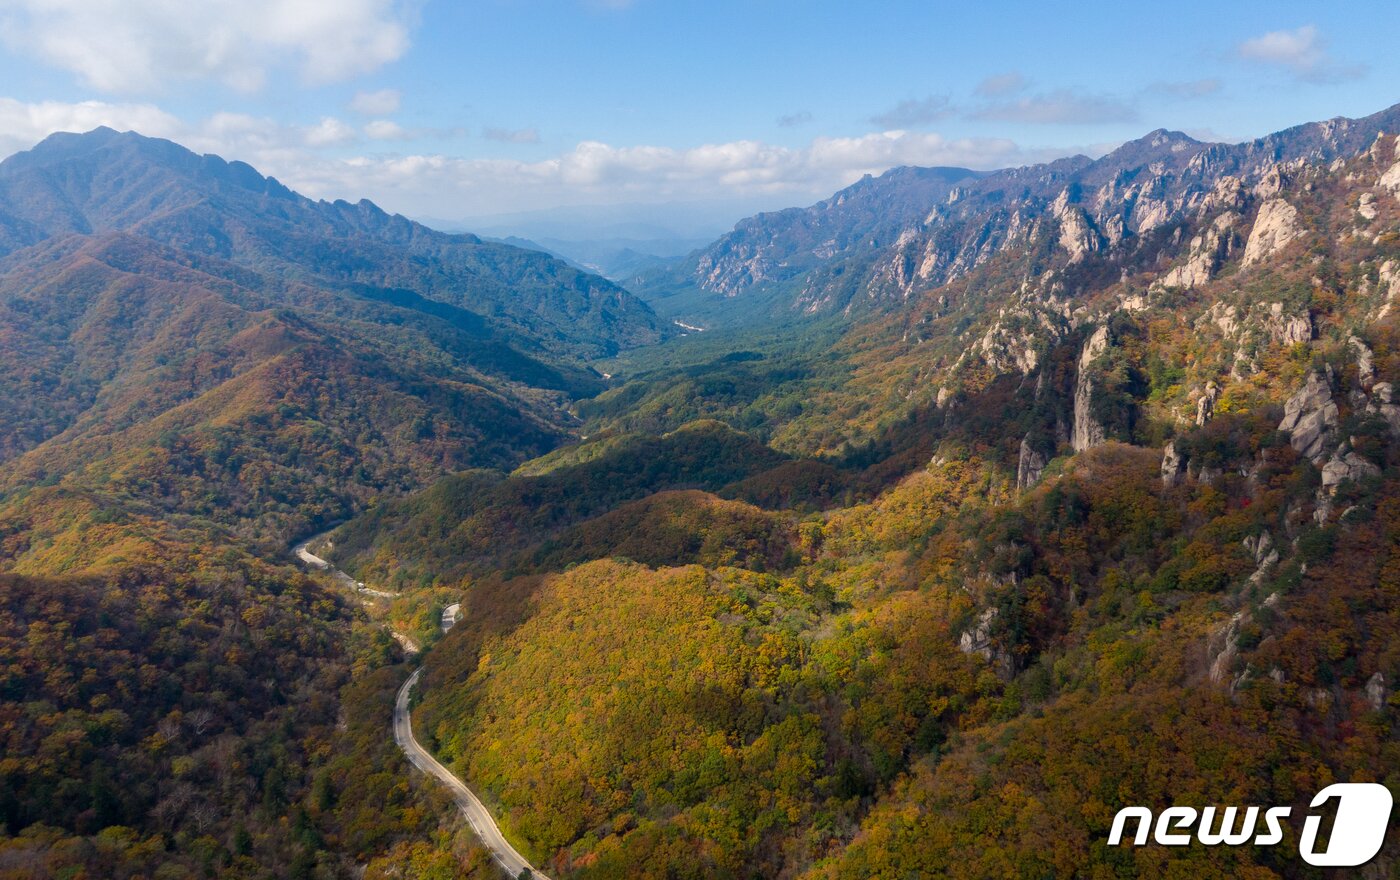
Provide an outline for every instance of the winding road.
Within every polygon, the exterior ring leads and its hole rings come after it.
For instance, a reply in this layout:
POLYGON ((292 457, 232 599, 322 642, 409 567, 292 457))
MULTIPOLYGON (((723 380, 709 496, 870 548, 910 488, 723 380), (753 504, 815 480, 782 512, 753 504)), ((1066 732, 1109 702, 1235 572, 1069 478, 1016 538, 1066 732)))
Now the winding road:
MULTIPOLYGON (((551 880, 546 875, 535 870, 530 864, 506 839, 487 808, 468 786, 438 761, 417 742, 412 729, 410 704, 411 692, 422 671, 421 667, 414 671, 398 691, 394 707, 392 725, 395 741, 413 766, 446 785, 472 830, 497 863, 513 878, 526 876, 540 880, 551 880)), ((327 561, 311 553, 308 546, 321 536, 317 536, 295 547, 294 552, 299 559, 313 568, 329 572, 339 582, 358 592, 390 598, 399 594, 372 590, 365 587, 327 561)), ((460 619, 460 605, 454 604, 444 611, 442 626, 444 633, 460 619)), ((407 655, 419 654, 419 646, 405 634, 390 630, 391 634, 402 644, 407 655)))
POLYGON ((518 853, 504 837, 487 808, 463 781, 454 775, 417 742, 412 730, 409 704, 411 691, 421 673, 421 668, 414 672, 399 690, 393 712, 393 727, 395 740, 412 764, 420 770, 435 777, 448 787, 472 830, 500 866, 512 877, 518 877, 528 871, 530 877, 548 880, 546 876, 535 870, 525 858, 518 853))

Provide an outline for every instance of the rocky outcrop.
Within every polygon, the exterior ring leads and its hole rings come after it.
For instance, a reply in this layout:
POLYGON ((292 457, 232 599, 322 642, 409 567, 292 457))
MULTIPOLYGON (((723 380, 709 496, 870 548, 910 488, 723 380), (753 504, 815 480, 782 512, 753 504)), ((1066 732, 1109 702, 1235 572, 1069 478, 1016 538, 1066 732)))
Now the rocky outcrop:
POLYGON ((972 629, 962 632, 959 641, 960 650, 966 654, 976 654, 982 657, 1004 674, 1010 674, 1012 667, 1009 656, 999 649, 992 635, 994 625, 998 615, 998 608, 987 608, 981 613, 972 629))
POLYGON ((1339 485, 1347 481, 1358 481, 1368 476, 1378 476, 1381 472, 1379 467, 1352 451, 1344 453, 1338 452, 1322 467, 1321 478, 1322 489, 1333 493, 1339 485))
POLYGON ((1352 334, 1347 341, 1349 346, 1356 354, 1359 384, 1364 388, 1371 388, 1376 378, 1374 363, 1374 352, 1365 342, 1352 334))
POLYGON ((1237 247, 1238 237, 1233 228, 1241 217, 1233 212, 1227 211, 1219 216, 1208 228, 1193 238, 1188 259, 1183 265, 1173 268, 1161 278, 1160 283, 1164 286, 1190 289, 1206 284, 1237 247))
POLYGON ((1060 224, 1059 245, 1069 254, 1069 263, 1073 264, 1084 259, 1090 254, 1100 250, 1104 243, 1102 236, 1096 231, 1082 207, 1068 205, 1068 190, 1062 192, 1051 206, 1051 211, 1060 224))
POLYGON ((1394 403, 1394 390, 1392 384, 1385 382, 1374 384, 1371 390, 1370 398, 1366 406, 1366 412, 1380 416, 1386 420, 1390 427, 1393 435, 1400 436, 1400 404, 1394 403))
POLYGON ((1047 464, 1046 458, 1031 445, 1029 435, 1021 441, 1017 472, 1017 485, 1019 490, 1025 490, 1038 482, 1047 464))
POLYGON ((1091 366, 1109 347, 1109 335, 1107 326, 1100 326, 1090 337, 1083 347, 1079 361, 1073 405, 1073 424, 1071 444, 1076 453, 1103 443, 1106 438, 1106 430, 1091 414, 1091 405, 1094 388, 1091 366))
POLYGON ((1367 701, 1374 711, 1382 711, 1386 703, 1389 693, 1385 678, 1382 673, 1376 672, 1368 679, 1365 689, 1367 701))
POLYGON ((1219 684, 1231 670, 1238 655, 1239 633, 1244 616, 1243 612, 1237 612, 1231 617, 1230 621, 1215 632, 1210 639, 1213 657, 1209 670, 1210 682, 1219 684))
POLYGON ((1291 181, 1292 177, 1292 166, 1281 163, 1275 163, 1267 168, 1253 188, 1253 192, 1256 197, 1262 199, 1270 199, 1278 196, 1291 181))
POLYGON ((1385 291, 1385 300, 1377 315, 1377 320, 1383 319, 1388 316, 1393 309, 1395 300, 1400 293, 1400 263, 1394 260, 1388 260, 1381 265, 1378 273, 1379 289, 1385 291))
POLYGON ((1375 203, 1374 194, 1368 192, 1362 194, 1359 199, 1357 209, 1357 214, 1365 221, 1369 221, 1373 220, 1379 215, 1375 203))
POLYGON ((1162 483, 1164 487, 1170 488, 1178 483, 1186 471, 1186 457, 1177 451, 1175 439, 1165 445, 1160 471, 1162 483))
POLYGON ((1378 181, 1378 185, 1393 192, 1400 193, 1400 162, 1395 162, 1386 172, 1382 174, 1378 181))
POLYGON ((1297 209, 1282 199, 1275 198, 1262 203, 1245 248, 1242 265, 1249 266, 1259 262, 1276 252, 1300 236, 1297 209))
POLYGON ((1197 403, 1196 426, 1203 426, 1213 417, 1215 404, 1219 396, 1219 387, 1212 381, 1207 383, 1205 390, 1197 403))
POLYGON ((1264 341, 1284 345, 1310 341, 1315 333, 1311 316, 1307 311, 1298 314, 1287 314, 1281 302, 1264 303, 1259 301, 1243 311, 1239 306, 1218 302, 1207 309, 1197 323, 1198 328, 1213 324, 1226 339, 1239 342, 1264 341))
POLYGON ((1269 312, 1264 318, 1262 324, 1264 330, 1272 341, 1279 344, 1286 345, 1310 341, 1313 336, 1313 326, 1311 316, 1307 313, 1291 316, 1285 315, 1282 303, 1275 302, 1269 305, 1269 312))
POLYGON ((1339 409, 1333 398, 1329 378, 1314 370, 1309 374, 1304 386, 1289 399, 1285 406, 1285 415, 1279 426, 1279 430, 1289 434, 1291 446, 1302 455, 1319 465, 1325 457, 1325 450, 1331 433, 1338 423, 1339 409))
POLYGON ((1271 534, 1266 530, 1255 536, 1251 536, 1244 539, 1243 544, 1246 549, 1254 558, 1256 569, 1249 579, 1250 584, 1257 586, 1262 583, 1269 571, 1280 559, 1280 554, 1274 544, 1271 534))

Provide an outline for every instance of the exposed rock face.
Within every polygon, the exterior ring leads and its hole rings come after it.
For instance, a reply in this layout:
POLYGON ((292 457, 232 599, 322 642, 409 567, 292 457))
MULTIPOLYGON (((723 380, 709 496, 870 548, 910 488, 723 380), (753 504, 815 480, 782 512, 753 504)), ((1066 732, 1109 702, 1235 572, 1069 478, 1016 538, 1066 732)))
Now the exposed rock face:
POLYGON ((1379 178, 1378 185, 1394 192, 1400 192, 1400 162, 1396 162, 1379 178))
POLYGON ((1381 382, 1373 386, 1370 400, 1366 407, 1368 413, 1379 415, 1389 423, 1393 434, 1400 436, 1400 404, 1395 404, 1393 386, 1389 383, 1381 382))
POLYGON ((1253 557, 1256 565, 1256 570, 1249 578, 1250 583, 1256 585, 1262 583, 1268 572, 1280 559, 1280 555, 1269 532, 1264 530, 1257 536, 1252 536, 1244 539, 1243 544, 1253 557))
POLYGON ((1186 469, 1186 461, 1184 456, 1177 451, 1174 439, 1165 446, 1160 470, 1163 486, 1169 488, 1179 482, 1186 469))
POLYGON ((1268 315, 1264 318, 1263 325, 1271 340, 1280 344, 1287 345, 1310 341, 1313 336, 1313 327, 1310 315, 1284 316, 1282 303, 1270 303, 1268 315))
POLYGON ((1368 192, 1361 195, 1358 203, 1357 212, 1360 217, 1366 221, 1374 220, 1378 214, 1375 204, 1374 195, 1368 192))
POLYGON ((1091 253, 1099 251, 1103 245, 1103 239, 1094 228, 1083 208, 1068 205, 1068 189, 1055 200, 1050 209, 1060 224, 1059 244, 1069 255, 1069 262, 1073 264, 1082 260, 1091 253))
POLYGON ((1400 264, 1393 260, 1388 260, 1380 266, 1379 275, 1379 288, 1386 291, 1386 299, 1377 316, 1378 320, 1387 317, 1394 307, 1394 301, 1400 293, 1400 264))
POLYGON ((1270 199, 1280 194, 1290 181, 1292 176, 1289 167, 1281 163, 1275 163, 1266 169, 1258 182, 1252 189, 1257 198, 1270 199))
POLYGON ((1021 441, 1017 474, 1017 488, 1023 490, 1032 486, 1039 481, 1047 463, 1044 455, 1034 449, 1029 442, 1030 438, 1026 437, 1021 441))
POLYGON ((1073 408, 1074 419, 1071 444, 1076 453, 1103 443, 1106 437, 1106 429, 1091 415, 1090 408, 1093 392, 1093 383, 1089 369, 1093 362, 1107 350, 1109 343, 1108 327, 1102 325, 1090 337, 1084 346, 1079 360, 1073 408))
POLYGON ((1348 337, 1348 345, 1356 352, 1359 382, 1363 388, 1370 388, 1374 382, 1376 375, 1374 365, 1374 352, 1367 344, 1353 335, 1348 337))
POLYGON ((1308 311, 1295 315, 1286 314, 1282 302, 1265 303, 1257 302, 1243 311, 1238 306, 1217 302, 1198 319, 1197 326, 1205 326, 1205 322, 1215 325, 1226 339, 1242 342, 1264 339, 1271 342, 1284 345, 1310 341, 1314 334, 1312 318, 1308 311))
POLYGON ((988 660, 995 658, 997 650, 991 641, 991 625, 997 618, 997 609, 987 609, 977 617, 977 625, 970 630, 965 631, 958 640, 958 645, 964 653, 978 653, 988 660))
POLYGON ((1161 284, 1169 287, 1194 288, 1206 283, 1236 248, 1238 239, 1234 227, 1240 217, 1233 212, 1227 211, 1221 215, 1205 230, 1192 240, 1188 259, 1186 263, 1173 269, 1161 278, 1161 284))
POLYGON ((1301 234, 1298 225, 1298 212, 1292 205, 1281 199, 1276 198, 1263 202, 1245 248, 1242 264, 1246 266, 1253 265, 1281 249, 1301 234))
MULTIPOLYGON (((817 205, 750 217, 672 272, 656 273, 649 282, 669 286, 681 278, 704 289, 735 297, 755 287, 774 291, 789 283, 795 293, 781 292, 788 305, 807 313, 897 306, 917 293, 947 284, 1005 253, 1035 242, 1051 243, 1064 261, 1091 262, 1105 254, 1130 254, 1145 234, 1176 222, 1201 221, 1202 249, 1192 257, 1171 249, 1182 269, 1172 276, 1172 284, 1197 284, 1210 273, 1211 253, 1222 241, 1210 220, 1230 211, 1239 214, 1309 184, 1311 169, 1324 169, 1333 159, 1349 160, 1376 143, 1377 163, 1365 183, 1373 183, 1395 160, 1392 134, 1377 142, 1377 132, 1394 129, 1400 113, 1390 111, 1365 119, 1312 123, 1242 144, 1204 144, 1178 132, 1157 131, 1097 159, 1076 157, 1033 166, 983 173, 951 168, 896 168, 878 178, 867 177, 817 205)), ((1281 204, 1264 211, 1288 215, 1293 211, 1281 204)), ((1234 229, 1246 238, 1250 228, 1240 219, 1234 229)), ((1382 188, 1375 193, 1378 202, 1390 196, 1382 188)))
POLYGON ((1213 634, 1211 647, 1219 646, 1214 655, 1209 672, 1211 683, 1219 684, 1230 671, 1238 654, 1238 642, 1241 623, 1244 616, 1242 611, 1234 614, 1228 623, 1213 634))
POLYGON ((1303 387, 1288 400, 1285 406, 1285 415, 1279 426, 1279 430, 1288 433, 1294 449, 1318 465, 1325 456, 1325 449, 1328 437, 1338 423, 1339 409, 1333 398, 1328 378, 1315 371, 1310 373, 1303 387))
POLYGON ((1321 481, 1323 489, 1333 491, 1344 481, 1356 481, 1368 476, 1380 475, 1380 468, 1354 452, 1348 452, 1344 454, 1336 454, 1322 468, 1321 481))
POLYGON ((1204 426, 1213 416, 1215 403, 1219 395, 1219 388, 1214 381, 1208 383, 1205 390, 1197 404, 1196 426, 1204 426))
POLYGON ((1368 679, 1365 689, 1367 699, 1373 710, 1380 711, 1384 708, 1388 695, 1388 689, 1386 681, 1382 673, 1376 672, 1368 679))

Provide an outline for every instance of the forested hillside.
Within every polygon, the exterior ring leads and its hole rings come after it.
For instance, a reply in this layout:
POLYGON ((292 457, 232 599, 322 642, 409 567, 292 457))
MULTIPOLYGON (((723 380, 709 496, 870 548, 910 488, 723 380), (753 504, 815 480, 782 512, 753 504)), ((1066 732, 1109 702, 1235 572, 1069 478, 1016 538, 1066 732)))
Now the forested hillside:
MULTIPOLYGON (((623 289, 539 254, 428 230, 367 205, 310 202, 246 167, 126 133, 58 137, 0 164, 0 659, 0 877, 492 877, 495 869, 443 794, 407 766, 389 732, 393 696, 410 671, 389 626, 426 648, 413 716, 420 741, 482 793, 514 844, 551 877, 1316 876, 1298 860, 1295 825, 1279 847, 1106 847, 1112 815, 1125 804, 1282 804, 1299 808, 1331 780, 1400 782, 1395 686, 1400 663, 1400 143, 1395 109, 1361 120, 1331 120, 1232 147, 1158 131, 1103 157, 990 173, 904 168, 806 210, 754 218, 708 252, 714 290, 670 289, 680 302, 748 302, 741 325, 683 337, 623 289), (293 569, 290 545, 335 525, 313 548, 375 591, 293 569), (460 600, 463 619, 444 634, 440 612, 460 600)), ((1386 842, 1375 876, 1400 865, 1400 844, 1386 842)))
POLYGON ((387 734, 387 713, 403 676, 402 651, 367 608, 288 565, 292 540, 465 468, 512 468, 557 447, 576 426, 567 404, 606 386, 585 359, 670 335, 664 323, 622 289, 539 253, 434 232, 370 205, 311 202, 242 164, 189 152, 171 143, 102 129, 83 135, 58 135, 0 164, 0 677, 0 877, 389 877, 411 866, 490 877, 489 859, 432 789, 412 784, 406 763, 387 734))
MULTIPOLYGON (((428 656, 422 724, 438 754, 487 791, 512 838, 551 873, 582 877, 1220 876, 1305 877, 1293 825, 1279 847, 1107 848, 1109 822, 1122 805, 1284 804, 1298 809, 1331 780, 1400 782, 1392 685, 1400 673, 1397 593, 1400 339, 1393 307, 1400 259, 1400 145, 1379 116, 1294 129, 1234 151, 1158 134, 1113 153, 1116 170, 1046 183, 1046 204, 1017 235, 949 276, 912 277, 898 305, 856 312, 831 344, 764 344, 747 330, 726 353, 723 332, 614 360, 619 386, 576 406, 589 437, 507 475, 467 474, 373 511, 332 534, 327 552, 353 569, 393 583, 460 586, 468 618, 428 656), (675 436, 725 438, 721 471, 696 466, 673 446, 675 436), (1123 182, 1168 181, 1155 219, 1123 182)), ((1374 866, 1382 877, 1398 854, 1390 841, 1374 866)))
POLYGON ((295 537, 361 510, 372 499, 418 488, 445 474, 471 467, 509 467, 553 449, 571 430, 568 400, 603 389, 603 380, 581 358, 666 337, 663 323, 622 289, 541 254, 432 231, 364 204, 311 202, 244 165, 196 155, 170 143, 102 129, 83 135, 59 135, 0 164, 8 239, 0 266, 0 402, 9 416, 0 425, 0 521, 25 524, 5 555, 23 570, 52 573, 67 567, 46 548, 77 543, 72 516, 53 516, 52 499, 97 498, 108 520, 191 518, 275 555, 295 537))

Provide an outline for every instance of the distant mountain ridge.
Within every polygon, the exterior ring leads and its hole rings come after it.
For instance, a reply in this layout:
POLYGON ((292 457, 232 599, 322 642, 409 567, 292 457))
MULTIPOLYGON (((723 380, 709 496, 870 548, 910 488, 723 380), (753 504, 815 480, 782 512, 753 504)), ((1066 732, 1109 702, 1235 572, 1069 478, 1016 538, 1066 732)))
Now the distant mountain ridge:
POLYGON ((671 331, 648 308, 618 286, 542 254, 481 240, 473 235, 440 233, 398 215, 389 215, 370 202, 313 202, 241 162, 196 154, 171 142, 100 128, 85 134, 54 134, 30 151, 13 155, 0 164, 0 256, 60 235, 123 232, 294 279, 342 285, 406 288, 486 316, 543 349, 570 356, 592 356, 622 347, 659 341, 671 331))
POLYGON ((23 538, 0 549, 0 562, 16 563, 77 520, 60 521, 49 512, 74 507, 76 498, 99 499, 97 506, 193 516, 234 530, 269 552, 321 522, 342 518, 378 495, 416 489, 447 473, 470 467, 511 468, 565 440, 574 422, 567 404, 605 387, 587 359, 667 338, 678 331, 623 288, 542 253, 429 229, 369 203, 311 201, 243 163, 195 154, 171 142, 100 128, 86 134, 59 134, 0 163, 0 413, 0 530, 23 538))
POLYGON ((958 278, 1010 248, 1026 245, 1039 223, 1054 225, 1069 248, 1100 251, 1177 222, 1202 204, 1220 181, 1230 176, 1252 184, 1280 163, 1329 161, 1362 152, 1382 133, 1400 131, 1400 104, 1360 119, 1339 118, 1300 125, 1241 144, 1203 143, 1181 133, 1158 129, 1097 159, 1075 156, 1044 164, 980 174, 961 169, 903 167, 860 181, 812 207, 757 215, 676 266, 640 275, 628 284, 649 301, 681 303, 664 310, 683 316, 709 295, 708 314, 724 313, 717 297, 758 299, 774 315, 898 305, 919 290, 929 290, 958 278))

